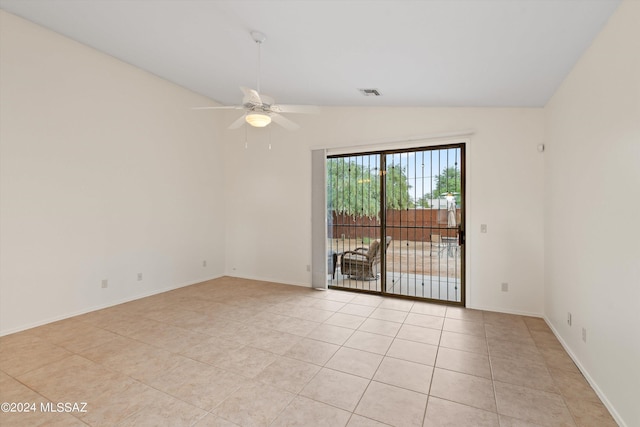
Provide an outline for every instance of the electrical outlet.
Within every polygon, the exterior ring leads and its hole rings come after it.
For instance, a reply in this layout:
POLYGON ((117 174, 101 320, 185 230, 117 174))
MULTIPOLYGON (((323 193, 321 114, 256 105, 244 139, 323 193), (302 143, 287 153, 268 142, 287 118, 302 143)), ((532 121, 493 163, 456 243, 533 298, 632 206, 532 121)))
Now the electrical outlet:
POLYGON ((138 281, 142 281, 143 279, 143 275, 142 273, 138 273, 137 275, 137 279, 138 281))
POLYGON ((107 288, 108 286, 108 281, 107 279, 103 279, 101 283, 101 287, 103 288, 107 288))
POLYGON ((570 327, 572 324, 572 316, 570 312, 568 312, 567 315, 567 323, 570 327))
POLYGON ((311 271, 311 267, 312 266, 308 265, 306 267, 307 272, 310 272, 311 271))
POLYGON ((481 224, 480 232, 483 233, 487 233, 487 224, 481 224))
POLYGON ((586 342, 587 338, 587 333, 586 328, 583 327, 582 330, 582 338, 583 342, 587 343, 586 342))
POLYGON ((501 288, 502 292, 508 292, 509 289, 508 288, 509 286, 507 282, 503 282, 501 285, 501 288))
POLYGON ((203 267, 207 267, 207 261, 205 260, 203 260, 202 265, 203 267))

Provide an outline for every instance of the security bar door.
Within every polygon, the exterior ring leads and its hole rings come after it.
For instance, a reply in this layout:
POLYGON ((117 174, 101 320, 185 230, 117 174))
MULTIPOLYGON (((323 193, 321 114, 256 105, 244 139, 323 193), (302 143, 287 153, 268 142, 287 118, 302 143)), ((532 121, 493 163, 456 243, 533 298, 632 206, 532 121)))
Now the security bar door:
POLYGON ((381 188, 383 184, 380 165, 381 159, 380 154, 334 157, 327 158, 327 205, 329 264, 331 276, 328 286, 377 292, 382 292, 382 277, 383 267, 380 246, 382 193, 381 188), (378 243, 371 248, 373 241, 378 243))
POLYGON ((464 305, 464 144, 457 144, 412 150, 379 152, 371 154, 333 157, 327 158, 328 208, 328 234, 330 287, 397 295, 464 305))
POLYGON ((456 145, 385 154, 386 184, 386 202, 385 235, 391 236, 393 242, 386 254, 386 293, 464 304, 464 196, 464 145, 456 145))

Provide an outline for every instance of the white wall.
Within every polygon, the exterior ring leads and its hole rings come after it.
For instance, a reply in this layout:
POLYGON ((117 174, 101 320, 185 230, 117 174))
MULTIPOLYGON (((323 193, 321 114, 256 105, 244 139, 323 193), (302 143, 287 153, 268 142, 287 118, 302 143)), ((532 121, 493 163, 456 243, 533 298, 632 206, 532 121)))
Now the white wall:
POLYGON ((191 111, 189 107, 203 104, 207 99, 0 10, 0 172, 0 335, 132 298, 222 275, 224 270, 223 152, 217 125, 209 113, 191 111), (109 279, 108 289, 101 289, 102 279, 109 279), (137 281, 138 272, 143 273, 143 281, 137 281))
MULTIPOLYGON (((385 139, 400 139, 414 136, 473 129, 467 149, 468 181, 468 307, 542 315, 543 309, 543 157, 535 148, 544 140, 543 109, 493 109, 349 108, 327 107, 318 116, 296 116, 295 120, 302 125, 300 130, 291 133, 273 125, 265 129, 250 129, 247 135, 248 146, 245 150, 244 131, 226 131, 227 196, 228 208, 227 231, 227 274, 236 276, 263 279, 308 286, 312 278, 306 268, 311 258, 310 210, 311 148, 325 147, 330 148, 355 146, 385 139), (501 281, 510 283, 509 293, 500 292, 501 281), (479 234, 481 222, 488 224, 488 234, 479 234)), ((225 120, 229 123, 235 118, 230 114, 225 120)))
POLYGON ((640 426, 640 206, 640 1, 624 1, 606 26, 563 83, 545 109, 547 128, 547 147, 545 170, 545 314, 567 347, 620 422, 628 426, 640 426), (573 327, 566 324, 567 311, 573 314, 573 327), (582 327, 587 329, 587 342, 581 340, 582 327))
POLYGON ((235 117, 193 112, 188 108, 208 102, 204 98, 4 12, 0 13, 0 335, 177 286, 225 274, 310 286, 310 166, 310 148, 358 148, 378 141, 472 129, 467 146, 468 176, 468 305, 475 308, 545 315, 621 424, 640 425, 637 397, 640 393, 640 246, 640 193, 640 2, 625 1, 545 109, 324 108, 321 115, 295 117, 303 126, 297 133, 274 127, 248 130, 246 149, 243 131, 219 131, 235 117), (580 328, 587 327, 588 343, 580 341, 580 328), (573 327, 566 326, 566 312, 573 312, 573 327), (509 293, 500 292, 500 282, 510 282, 509 293), (544 155, 535 150, 541 141, 548 146, 544 155), (482 223, 488 224, 488 234, 478 233, 482 223), (109 279, 108 289, 99 288, 102 279, 109 279), (145 280, 135 280, 140 271, 145 280))

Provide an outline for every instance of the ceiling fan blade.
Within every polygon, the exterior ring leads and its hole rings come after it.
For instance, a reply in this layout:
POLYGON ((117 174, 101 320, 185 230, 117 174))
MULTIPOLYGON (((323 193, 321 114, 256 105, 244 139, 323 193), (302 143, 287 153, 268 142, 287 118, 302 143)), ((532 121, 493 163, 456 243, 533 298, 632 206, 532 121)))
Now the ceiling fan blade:
POLYGON ((319 114, 320 110, 317 106, 307 105, 294 105, 279 104, 275 105, 271 105, 271 110, 275 112, 282 113, 291 113, 312 114, 319 114))
POLYGON ((300 128, 300 126, 292 121, 281 115, 276 113, 273 113, 270 115, 273 121, 288 130, 296 130, 300 128))
POLYGON ((237 129, 241 127, 245 122, 245 116, 243 113, 243 115, 234 121, 228 128, 229 129, 237 129))
POLYGON ((191 107, 192 110, 200 110, 219 109, 242 109, 245 107, 241 106, 204 106, 200 107, 191 107))
POLYGON ((245 104, 249 103, 253 105, 262 105, 262 101, 257 91, 253 89, 251 89, 241 86, 240 88, 243 93, 244 93, 243 104, 245 104))
POLYGON ((262 105, 267 106, 271 106, 275 104, 275 99, 272 97, 263 93, 264 94, 260 94, 262 105))

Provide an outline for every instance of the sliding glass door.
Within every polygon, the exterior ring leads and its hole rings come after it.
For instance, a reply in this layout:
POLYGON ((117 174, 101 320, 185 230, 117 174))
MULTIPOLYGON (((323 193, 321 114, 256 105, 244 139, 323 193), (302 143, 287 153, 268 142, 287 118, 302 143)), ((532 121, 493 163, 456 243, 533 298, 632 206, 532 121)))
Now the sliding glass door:
POLYGON ((451 145, 399 151, 389 151, 328 157, 327 162, 327 202, 330 287, 441 301, 464 305, 464 144, 451 145))
POLYGON ((328 247, 332 262, 330 285, 346 288, 382 292, 382 252, 379 246, 381 231, 381 190, 382 184, 381 175, 381 154, 368 154, 327 158, 328 247), (374 246, 375 253, 369 250, 372 242, 379 242, 374 246))

